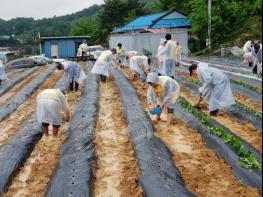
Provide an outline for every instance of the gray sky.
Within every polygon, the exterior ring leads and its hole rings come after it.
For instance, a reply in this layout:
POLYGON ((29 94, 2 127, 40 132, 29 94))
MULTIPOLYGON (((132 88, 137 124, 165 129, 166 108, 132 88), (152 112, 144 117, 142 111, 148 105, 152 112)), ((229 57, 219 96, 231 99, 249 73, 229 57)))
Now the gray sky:
POLYGON ((103 3, 103 0, 0 0, 0 18, 7 20, 12 18, 21 17, 32 17, 36 19, 47 17, 53 17, 54 15, 59 16, 79 11, 90 6, 94 4, 99 4, 103 3))

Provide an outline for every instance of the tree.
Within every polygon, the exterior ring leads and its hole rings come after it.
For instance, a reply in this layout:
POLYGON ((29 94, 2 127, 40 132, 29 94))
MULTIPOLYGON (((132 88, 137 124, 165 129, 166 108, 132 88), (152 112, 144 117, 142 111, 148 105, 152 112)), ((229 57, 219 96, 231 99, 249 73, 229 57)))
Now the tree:
POLYGON ((98 29, 98 27, 95 20, 89 17, 87 18, 82 20, 73 25, 72 26, 70 30, 70 35, 75 36, 91 36, 90 40, 91 44, 95 44, 98 39, 98 33, 97 35, 98 29))

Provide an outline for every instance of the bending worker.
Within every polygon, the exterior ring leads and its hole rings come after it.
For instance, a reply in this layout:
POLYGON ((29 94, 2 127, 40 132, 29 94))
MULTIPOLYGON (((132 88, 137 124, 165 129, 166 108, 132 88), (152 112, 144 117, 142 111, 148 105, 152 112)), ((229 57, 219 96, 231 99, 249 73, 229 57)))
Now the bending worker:
POLYGON ((114 55, 116 54, 116 50, 114 47, 113 49, 105 51, 102 53, 94 65, 92 71, 90 71, 94 74, 99 74, 102 83, 106 83, 107 77, 109 77, 109 70, 110 66, 116 67, 115 64, 115 59, 114 55))
POLYGON ((203 83, 203 86, 199 89, 200 95, 200 99, 198 103, 198 106, 201 101, 203 97, 205 97, 209 104, 210 115, 215 116, 218 114, 219 110, 230 106, 236 103, 232 93, 230 82, 229 78, 220 70, 215 68, 208 67, 208 64, 200 63, 198 65, 194 64, 190 66, 189 70, 190 72, 190 76, 198 76, 199 80, 203 83))
POLYGON ((61 113, 62 109, 65 112, 66 116, 66 120, 69 121, 70 117, 70 108, 68 103, 67 102, 65 97, 61 91, 57 89, 47 89, 38 94, 37 99, 37 118, 38 122, 42 125, 43 131, 46 136, 48 136, 48 128, 50 124, 53 125, 53 135, 56 137, 58 134, 60 126, 62 123, 61 117, 61 113))
POLYGON ((0 87, 2 83, 2 81, 6 80, 6 77, 5 68, 1 60, 0 61, 0 87))
POLYGON ((148 56, 133 56, 130 60, 130 69, 135 72, 134 79, 134 80, 138 80, 141 79, 145 81, 148 72, 149 73, 150 71, 150 67, 149 65, 151 62, 150 58, 146 57, 148 56))
POLYGON ((160 109, 160 113, 157 114, 157 120, 160 120, 161 114, 162 113, 165 106, 167 107, 168 114, 167 119, 167 123, 168 125, 172 123, 174 111, 175 104, 180 95, 180 86, 177 81, 167 76, 158 76, 158 74, 154 73, 149 73, 147 77, 147 82, 149 86, 147 94, 147 99, 151 109, 161 108, 160 109))
POLYGON ((74 62, 68 61, 67 61, 60 63, 62 62, 57 63, 57 66, 58 70, 64 70, 67 76, 68 84, 68 90, 71 91, 78 91, 79 86, 81 82, 85 80, 87 77, 85 73, 81 68, 79 64, 74 62))

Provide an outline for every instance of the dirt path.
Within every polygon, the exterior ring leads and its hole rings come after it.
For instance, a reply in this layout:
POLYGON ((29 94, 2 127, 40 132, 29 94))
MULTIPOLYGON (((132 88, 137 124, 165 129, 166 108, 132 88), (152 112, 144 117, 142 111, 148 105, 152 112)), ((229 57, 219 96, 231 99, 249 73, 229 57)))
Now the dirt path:
MULTIPOLYGON (((262 104, 260 102, 256 102, 252 100, 247 96, 241 95, 241 94, 237 92, 233 92, 235 99, 239 102, 249 107, 254 109, 259 112, 262 112, 262 104)), ((189 75, 185 73, 181 72, 177 72, 175 73, 182 77, 189 77, 189 75)))
POLYGON ((4 104, 7 101, 13 96, 21 89, 32 81, 35 77, 39 75, 47 69, 47 66, 43 66, 45 67, 42 67, 37 71, 30 76, 18 83, 13 87, 6 93, 0 97, 0 105, 4 104))
POLYGON ((96 151, 98 159, 95 171, 94 196, 97 197, 119 197, 123 196, 128 197, 142 197, 142 191, 138 186, 137 182, 139 175, 139 171, 137 167, 132 148, 129 139, 125 121, 122 114, 120 97, 114 83, 113 79, 107 82, 107 84, 101 84, 100 94, 101 92, 100 101, 100 109, 95 132, 95 137, 94 142, 96 146, 96 151))
MULTIPOLYGON (((166 126, 166 122, 162 121, 158 122, 154 121, 154 125, 156 129, 156 135, 164 141, 172 152, 174 161, 180 172, 185 182, 187 188, 198 197, 224 197, 228 196, 237 197, 259 197, 259 194, 257 190, 253 188, 246 188, 233 176, 231 168, 218 158, 216 154, 212 150, 208 149, 202 141, 201 135, 189 128, 182 122, 178 119, 169 127, 166 126)), ((138 82, 132 82, 147 110, 146 94, 147 87, 143 87, 141 83, 137 81, 138 82)), ((127 69, 124 70, 129 79, 132 79, 131 72, 127 69)), ((166 119, 165 114, 161 119, 166 119)))
POLYGON ((17 108, 15 112, 14 112, 8 117, 0 123, 0 145, 5 143, 14 135, 16 131, 19 127, 36 109, 36 100, 37 94, 45 89, 50 88, 52 88, 62 75, 62 73, 61 72, 55 71, 51 76, 47 78, 43 84, 41 84, 39 88, 21 105, 17 108))
MULTIPOLYGON (((257 129, 250 123, 245 122, 229 116, 229 115, 224 112, 221 111, 218 116, 214 117, 213 118, 223 125, 228 128, 234 133, 241 138, 250 144, 257 150, 261 152, 262 152, 262 133, 257 131, 257 129)), ((187 87, 182 86, 181 91, 181 95, 185 98, 193 105, 195 105, 197 100, 199 98, 195 96, 191 94, 192 93, 185 88, 187 87)), ((209 114, 207 104, 203 103, 204 104, 201 104, 203 110, 202 111, 208 114, 209 114)))
MULTIPOLYGON (((39 141, 34 150, 23 166, 20 170, 18 174, 13 178, 12 183, 4 197, 37 197, 44 196, 44 193, 50 179, 55 169, 57 163, 60 157, 60 148, 63 143, 65 139, 64 133, 65 133, 70 123, 64 122, 60 129, 59 137, 55 138, 52 137, 52 126, 50 132, 51 136, 47 137, 43 136, 43 138, 39 141)), ((78 100, 79 100, 81 91, 84 88, 80 88, 82 89, 77 93, 78 97, 74 100, 69 101, 72 113, 74 113, 74 107, 78 100)))

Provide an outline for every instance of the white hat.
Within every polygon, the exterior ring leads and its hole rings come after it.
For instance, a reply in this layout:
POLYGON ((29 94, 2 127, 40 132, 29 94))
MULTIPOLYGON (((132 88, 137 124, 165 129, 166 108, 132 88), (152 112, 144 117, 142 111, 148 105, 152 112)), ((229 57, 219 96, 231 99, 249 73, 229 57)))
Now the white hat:
POLYGON ((147 83, 149 83, 158 84, 159 82, 159 78, 158 74, 154 73, 149 73, 147 76, 147 83))
POLYGON ((164 44, 166 41, 166 39, 162 38, 161 37, 160 44, 164 44))

